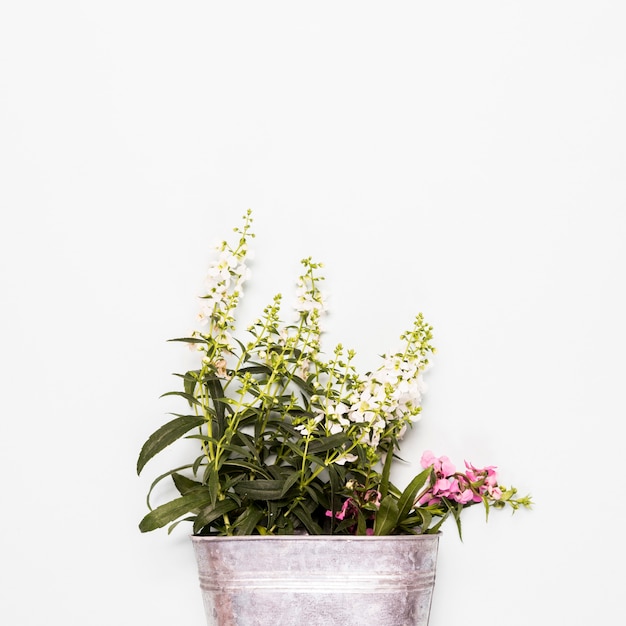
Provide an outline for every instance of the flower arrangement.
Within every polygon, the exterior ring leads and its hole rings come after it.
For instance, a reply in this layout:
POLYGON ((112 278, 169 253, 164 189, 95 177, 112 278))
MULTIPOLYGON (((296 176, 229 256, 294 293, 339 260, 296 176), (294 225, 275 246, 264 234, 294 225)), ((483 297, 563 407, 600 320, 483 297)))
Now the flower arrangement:
POLYGON ((530 507, 531 500, 500 484, 494 467, 477 468, 467 462, 460 473, 447 457, 425 452, 421 459, 422 471, 402 490, 390 481, 390 471, 405 432, 420 418, 422 396, 425 391, 423 376, 433 352, 432 329, 419 313, 410 329, 402 334, 399 351, 384 355, 376 370, 362 374, 353 365, 355 352, 337 344, 330 359, 322 353, 320 321, 325 312, 325 297, 320 289, 322 265, 309 258, 302 259, 303 271, 297 282, 294 320, 289 324, 281 320, 281 294, 277 294, 251 326, 245 339, 235 338, 235 314, 249 270, 246 264, 252 232, 252 212, 247 210, 233 246, 224 240, 210 269, 199 315, 199 329, 175 341, 188 344, 198 355, 198 368, 177 375, 183 388, 163 395, 179 395, 190 408, 156 430, 142 446, 137 465, 138 475, 156 454, 183 437, 197 441, 197 458, 156 478, 147 494, 149 511, 139 524, 142 533, 169 525, 169 532, 181 521, 192 522, 194 535, 348 534, 369 535, 437 533, 446 518, 453 517, 461 534, 461 511, 480 502, 487 509, 530 507), (149 502, 155 485, 170 476, 179 495, 154 509, 149 502))

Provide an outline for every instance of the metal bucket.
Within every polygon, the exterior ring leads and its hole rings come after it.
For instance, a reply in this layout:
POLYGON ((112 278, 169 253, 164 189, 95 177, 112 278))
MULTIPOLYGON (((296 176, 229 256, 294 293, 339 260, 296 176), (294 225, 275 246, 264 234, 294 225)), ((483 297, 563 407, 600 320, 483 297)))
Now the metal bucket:
POLYGON ((208 626, 351 626, 357 624, 370 624, 374 626, 427 626, 434 584, 439 535, 365 536, 269 536, 216 537, 192 536, 208 626))

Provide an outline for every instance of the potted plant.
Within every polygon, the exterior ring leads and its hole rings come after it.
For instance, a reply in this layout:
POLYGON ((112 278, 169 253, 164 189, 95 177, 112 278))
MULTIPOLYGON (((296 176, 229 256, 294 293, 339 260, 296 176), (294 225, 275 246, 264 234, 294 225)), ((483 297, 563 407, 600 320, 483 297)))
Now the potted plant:
POLYGON ((198 354, 198 367, 179 375, 180 389, 164 394, 180 396, 187 408, 150 435, 139 453, 137 471, 168 446, 183 437, 197 441, 197 451, 189 462, 159 476, 148 490, 148 512, 138 527, 145 532, 190 521, 209 624, 296 624, 313 614, 332 616, 341 624, 350 623, 349 612, 354 602, 367 603, 370 623, 399 624, 427 624, 430 605, 440 527, 451 516, 461 534, 461 513, 467 508, 481 503, 487 510, 531 506, 530 498, 500 484, 494 467, 477 468, 468 463, 459 472, 449 460, 426 451, 421 458, 422 470, 402 490, 390 481, 390 472, 405 433, 420 416, 424 374, 433 351, 432 330, 420 313, 400 339, 399 351, 384 355, 377 369, 360 374, 353 364, 355 353, 338 344, 330 357, 322 351, 320 322, 325 310, 320 264, 306 257, 297 284, 294 320, 286 323, 281 318, 282 295, 277 294, 243 336, 236 337, 235 314, 249 270, 246 265, 252 233, 252 212, 246 212, 233 244, 223 241, 209 270, 197 328, 188 336, 171 340, 188 344, 198 354), (153 509, 149 500, 155 485, 170 477, 179 495, 153 509), (349 604, 338 595, 341 588, 351 596, 349 604), (375 607, 372 597, 388 600, 375 607))

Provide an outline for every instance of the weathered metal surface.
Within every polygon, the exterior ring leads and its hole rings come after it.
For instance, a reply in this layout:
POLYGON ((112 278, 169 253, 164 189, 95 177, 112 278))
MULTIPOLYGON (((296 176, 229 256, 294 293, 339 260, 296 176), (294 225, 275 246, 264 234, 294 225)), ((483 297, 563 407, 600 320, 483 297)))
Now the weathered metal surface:
POLYGON ((439 535, 376 537, 325 536, 296 536, 192 537, 197 560, 200 582, 208 626, 350 626, 358 624, 377 626, 427 626, 434 585, 439 535))

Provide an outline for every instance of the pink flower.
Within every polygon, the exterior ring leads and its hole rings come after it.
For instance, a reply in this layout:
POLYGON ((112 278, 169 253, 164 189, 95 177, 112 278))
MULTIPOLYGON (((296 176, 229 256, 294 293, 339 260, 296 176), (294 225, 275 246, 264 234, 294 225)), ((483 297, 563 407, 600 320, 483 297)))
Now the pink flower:
POLYGON ((428 450, 424 452, 421 458, 421 466, 425 469, 435 464, 436 458, 432 452, 428 450))
POLYGON ((474 499, 474 495, 471 489, 468 488, 456 495, 455 501, 456 501, 462 504, 466 504, 474 499))
POLYGON ((447 456, 443 456, 439 458, 440 465, 440 470, 444 475, 449 476, 455 473, 456 469, 454 465, 447 456))
MULTIPOLYGON (((352 503, 352 498, 347 498, 344 502, 343 506, 342 506, 341 510, 335 513, 335 519, 343 520, 348 512, 348 510, 352 503)), ((326 510, 326 517, 332 517, 333 514, 331 510, 326 510)))
POLYGON ((490 496, 495 500, 500 500, 502 497, 502 492, 500 488, 498 487, 489 487, 488 490, 490 496))
POLYGON ((430 491, 420 497, 417 503, 420 506, 434 506, 440 504, 441 498, 434 497, 430 491))
POLYGON ((460 492, 459 482, 457 478, 453 478, 452 480, 449 480, 450 485, 449 488, 449 493, 456 493, 460 492))
POLYGON ((443 456, 438 458, 430 451, 425 451, 422 456, 421 461, 422 468, 434 467, 435 471, 443 476, 449 476, 455 473, 455 467, 447 456, 443 456))
POLYGON ((493 486, 497 485, 497 481, 496 466, 488 466, 482 469, 478 469, 471 464, 465 461, 465 465, 468 471, 465 473, 472 482, 477 482, 484 480, 486 484, 493 486))
POLYGON ((498 485, 496 466, 488 466, 484 468, 478 468, 465 461, 466 473, 457 473, 454 466, 447 456, 436 457, 431 451, 424 451, 421 460, 422 467, 427 468, 432 467, 434 471, 434 483, 429 490, 419 497, 416 504, 422 506, 440 505, 442 497, 464 505, 468 505, 481 502, 486 495, 497 501, 502 498, 502 492, 498 485))
POLYGON ((445 478, 439 478, 435 483, 433 489, 433 493, 440 493, 443 495, 448 495, 450 488, 450 481, 445 478))
POLYGON ((380 506, 381 494, 378 490, 371 489, 365 492, 364 498, 365 502, 373 502, 376 506, 380 506))

